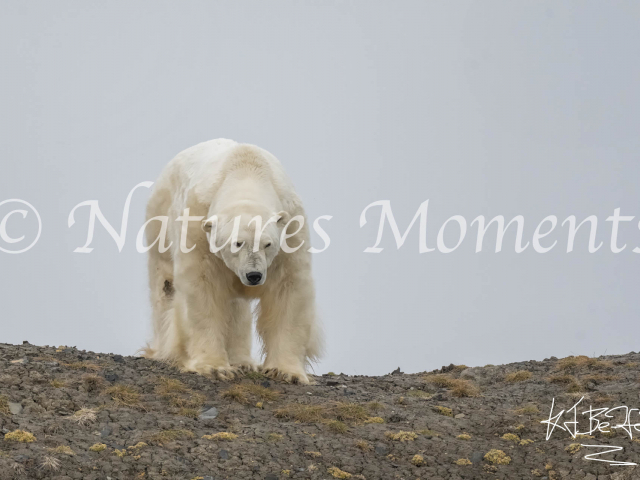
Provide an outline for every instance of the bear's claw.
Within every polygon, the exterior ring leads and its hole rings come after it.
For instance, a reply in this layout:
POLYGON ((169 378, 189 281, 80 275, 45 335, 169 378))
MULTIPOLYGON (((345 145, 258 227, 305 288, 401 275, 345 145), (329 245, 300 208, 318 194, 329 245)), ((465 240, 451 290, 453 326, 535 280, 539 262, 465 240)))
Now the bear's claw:
POLYGON ((233 366, 216 366, 206 364, 202 365, 187 365, 181 370, 193 372, 204 375, 212 376, 220 380, 227 381, 232 380, 241 375, 242 371, 239 367, 233 366))
POLYGON ((286 372, 282 370, 275 367, 272 367, 261 370, 263 374, 268 377, 275 380, 279 380, 283 381, 287 383, 298 384, 314 384, 315 382, 309 378, 306 374, 302 373, 294 373, 286 372))

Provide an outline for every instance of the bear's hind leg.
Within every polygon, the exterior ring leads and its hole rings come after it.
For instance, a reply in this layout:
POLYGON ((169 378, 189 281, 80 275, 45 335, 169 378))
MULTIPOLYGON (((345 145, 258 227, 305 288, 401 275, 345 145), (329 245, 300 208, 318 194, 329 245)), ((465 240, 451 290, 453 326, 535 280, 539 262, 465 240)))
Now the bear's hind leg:
POLYGON ((153 248, 149 252, 148 268, 150 295, 152 310, 152 321, 153 335, 151 343, 142 349, 146 357, 151 358, 160 359, 161 351, 166 351, 166 345, 163 344, 166 338, 166 332, 173 327, 167 324, 173 321, 173 312, 171 312, 173 305, 173 263, 167 252, 160 254, 157 249, 153 248))

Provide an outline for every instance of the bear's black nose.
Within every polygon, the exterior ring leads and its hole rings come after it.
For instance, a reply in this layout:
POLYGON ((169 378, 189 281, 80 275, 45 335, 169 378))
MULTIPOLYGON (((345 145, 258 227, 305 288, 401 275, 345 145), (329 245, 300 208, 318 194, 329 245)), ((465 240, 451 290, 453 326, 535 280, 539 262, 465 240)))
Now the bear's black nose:
POLYGON ((262 274, 258 272, 250 272, 246 274, 246 277, 248 281, 251 285, 257 285, 260 281, 262 278, 262 274))

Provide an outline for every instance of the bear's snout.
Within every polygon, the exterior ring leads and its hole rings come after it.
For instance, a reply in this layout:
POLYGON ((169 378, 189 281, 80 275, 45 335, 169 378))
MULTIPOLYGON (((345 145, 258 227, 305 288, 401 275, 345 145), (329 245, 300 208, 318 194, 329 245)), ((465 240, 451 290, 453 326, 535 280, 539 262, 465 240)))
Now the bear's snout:
POLYGON ((253 271, 255 272, 250 272, 246 274, 247 281, 248 281, 250 285, 256 285, 260 282, 262 278, 262 274, 259 272, 257 272, 253 271))

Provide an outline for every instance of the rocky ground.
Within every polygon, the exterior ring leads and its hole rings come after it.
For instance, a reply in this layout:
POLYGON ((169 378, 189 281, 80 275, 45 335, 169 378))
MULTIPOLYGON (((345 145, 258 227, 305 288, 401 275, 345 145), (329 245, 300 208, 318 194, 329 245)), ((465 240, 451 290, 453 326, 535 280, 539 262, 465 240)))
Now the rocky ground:
POLYGON ((169 366, 142 358, 96 353, 65 347, 38 347, 27 343, 17 346, 0 344, 0 479, 9 479, 248 479, 510 479, 612 479, 640 478, 640 467, 610 463, 640 463, 640 444, 634 438, 640 431, 639 411, 607 410, 626 405, 631 408, 639 405, 638 372, 640 353, 595 358, 575 357, 471 368, 454 364, 439 371, 408 375, 398 371, 379 377, 328 374, 316 377, 316 386, 287 385, 253 374, 234 382, 221 382, 193 374, 184 374, 169 366), (554 416, 585 397, 575 410, 579 434, 574 438, 560 427, 573 419, 574 411, 564 412, 548 441, 546 421, 555 398, 554 416), (591 413, 591 425, 601 429, 589 432, 589 405, 605 410, 591 413), (585 455, 606 452, 605 446, 622 448, 588 460, 585 455))

